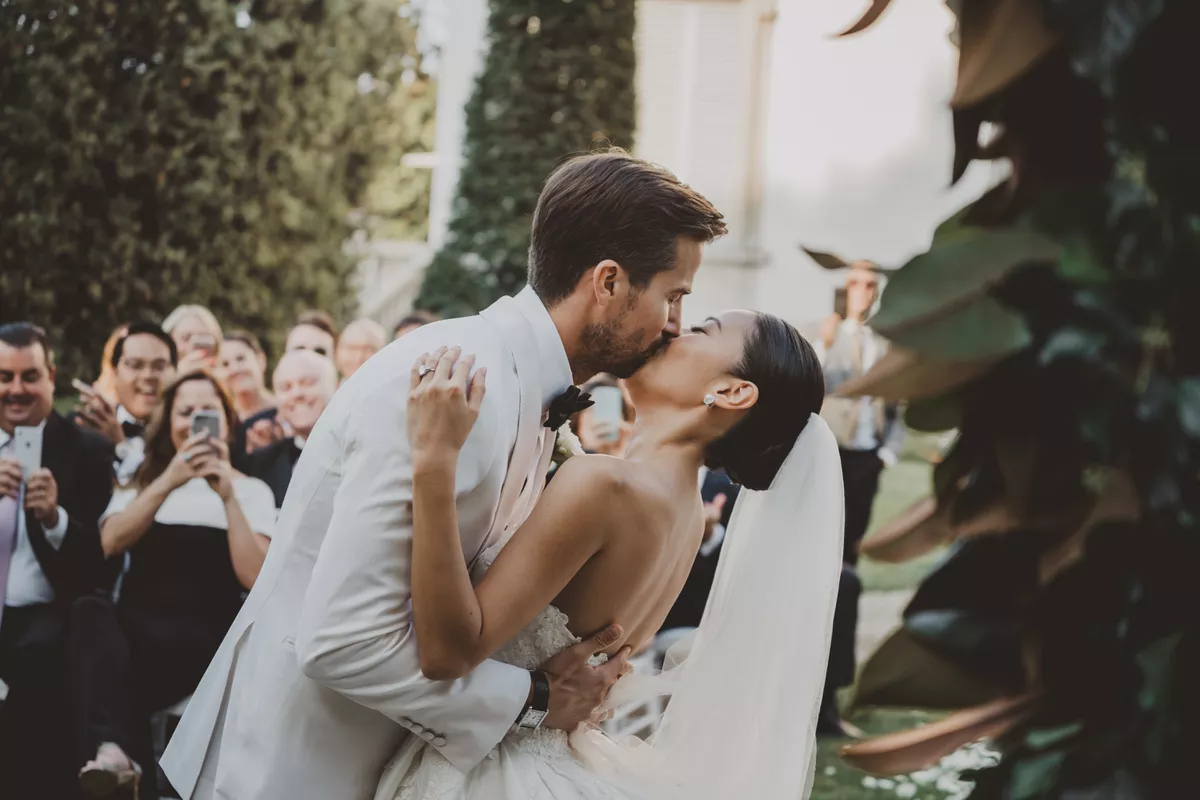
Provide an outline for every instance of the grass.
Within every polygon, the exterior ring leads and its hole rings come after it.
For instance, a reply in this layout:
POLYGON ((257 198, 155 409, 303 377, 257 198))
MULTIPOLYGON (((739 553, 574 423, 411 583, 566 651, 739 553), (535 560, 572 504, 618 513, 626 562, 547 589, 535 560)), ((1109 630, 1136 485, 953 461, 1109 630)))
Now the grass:
MULTIPOLYGON (((818 743, 816 775, 811 796, 812 800, 889 800, 897 795, 886 781, 882 785, 866 774, 847 765, 837 754, 846 741, 822 739, 818 743)), ((854 715, 850 720, 869 735, 878 735, 919 726, 938 719, 938 715, 916 710, 866 709, 854 715)), ((944 800, 949 794, 934 787, 927 787, 911 797, 915 800, 944 800)))

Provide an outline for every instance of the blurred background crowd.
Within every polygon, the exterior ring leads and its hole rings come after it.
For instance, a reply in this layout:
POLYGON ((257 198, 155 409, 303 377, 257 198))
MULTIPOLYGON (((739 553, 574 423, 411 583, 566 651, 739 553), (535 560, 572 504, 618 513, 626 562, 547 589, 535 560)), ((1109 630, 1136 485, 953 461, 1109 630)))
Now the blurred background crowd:
MULTIPOLYGON (((307 439, 340 384, 390 341, 438 318, 432 312, 414 311, 388 331, 371 319, 357 319, 340 328, 326 311, 304 311, 285 335, 283 350, 272 359, 254 332, 224 328, 210 309, 185 304, 169 312, 161 323, 137 321, 119 325, 105 341, 101 362, 63 394, 55 346, 41 325, 26 321, 0 324, 0 492, 15 512, 14 548, 5 572, 4 616, 0 617, 0 674, 8 695, 0 709, 0 772, 7 784, 37 796, 70 797, 91 763, 123 757, 106 743, 122 742, 135 762, 151 766, 259 572, 295 467, 307 439), (40 432, 37 471, 26 470, 16 448, 30 430, 40 432)), ((837 708, 837 690, 854 682, 859 581, 855 566, 884 465, 895 463, 904 437, 894 403, 829 397, 825 411, 841 443, 847 491, 845 565, 820 734, 838 737, 848 734, 837 708)), ((868 261, 849 266, 840 307, 814 334, 831 384, 864 374, 887 346, 865 323, 879 296, 880 270, 868 261)), ((685 587, 646 658, 655 659, 701 620, 738 488, 722 473, 702 469, 696 481, 707 510, 703 543, 685 587)), ((569 421, 585 451, 623 458, 637 413, 621 380, 600 374, 583 387, 596 401, 569 421)), ((154 791, 153 774, 142 779, 143 791, 154 791)))
MULTIPOLYGON (((823 354, 829 392, 824 413, 840 444, 848 522, 814 798, 964 798, 973 788, 957 774, 975 766, 980 797, 1185 797, 1195 704, 1200 448, 1200 282, 1200 133, 1176 89, 1179 75, 1200 74, 1200 5, 1188 0, 896 0, 129 0, 95 3, 0 0, 0 778, 3 798, 72 798, 108 740, 127 740, 136 759, 150 765, 263 561, 295 461, 336 387, 389 340, 425 323, 474 312, 523 286, 530 217, 543 179, 565 157, 612 144, 666 166, 723 210, 730 233, 707 250, 683 323, 738 305, 774 313, 800 327, 823 354), (871 734, 913 729, 838 758, 837 742, 858 732, 845 716, 871 734), (988 735, 1002 745, 1000 755, 965 745, 988 735)), ((698 622, 738 489, 719 473, 696 476, 708 510, 704 544, 660 643, 698 622)), ((587 450, 621 456, 635 412, 618 382, 599 375, 589 387, 598 403, 572 422, 587 450)))

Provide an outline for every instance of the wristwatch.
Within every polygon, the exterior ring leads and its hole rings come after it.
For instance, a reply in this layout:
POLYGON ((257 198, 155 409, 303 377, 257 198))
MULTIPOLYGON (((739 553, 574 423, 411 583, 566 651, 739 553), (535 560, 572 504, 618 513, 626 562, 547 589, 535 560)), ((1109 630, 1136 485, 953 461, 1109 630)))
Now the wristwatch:
POLYGON ((541 670, 531 670, 532 690, 531 697, 518 719, 516 725, 517 730, 524 732, 530 732, 538 730, 548 713, 550 694, 550 685, 546 674, 541 670))

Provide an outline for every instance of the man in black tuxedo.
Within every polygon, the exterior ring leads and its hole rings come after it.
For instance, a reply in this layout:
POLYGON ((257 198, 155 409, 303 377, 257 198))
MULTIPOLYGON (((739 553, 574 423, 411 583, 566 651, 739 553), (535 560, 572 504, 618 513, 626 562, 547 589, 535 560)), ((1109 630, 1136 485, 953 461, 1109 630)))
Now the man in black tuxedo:
POLYGON ((705 537, 682 591, 667 616, 660 630, 665 631, 698 627, 712 586, 721 548, 736 498, 740 488, 729 479, 723 471, 712 471, 702 467, 700 475, 701 496, 705 504, 706 518, 705 537))
POLYGON ((113 444, 117 459, 114 466, 117 483, 123 486, 131 481, 144 458, 145 430, 166 386, 174 378, 179 355, 174 340, 157 325, 149 322, 137 322, 128 326, 125 333, 115 343, 110 362, 114 372, 117 404, 114 408, 96 392, 81 397, 82 405, 76 409, 73 421, 98 433, 113 444))
POLYGON ((274 424, 276 441, 246 456, 241 468, 246 474, 264 481, 270 486, 275 496, 276 508, 281 507, 296 464, 300 457, 305 442, 337 388, 337 373, 332 361, 310 350, 300 349, 286 353, 277 366, 273 378, 273 388, 278 406, 278 411, 274 424))
POLYGON ((43 330, 28 323, 0 324, 0 601, 0 676, 9 692, 0 711, 0 784, 7 798, 70 798, 78 791, 73 770, 73 746, 66 699, 64 640, 65 610, 76 597, 95 590, 102 579, 104 561, 97 524, 111 497, 113 449, 103 438, 70 423, 53 411, 55 367, 43 330), (21 427, 42 429, 41 467, 27 475, 13 453, 15 433, 21 427))

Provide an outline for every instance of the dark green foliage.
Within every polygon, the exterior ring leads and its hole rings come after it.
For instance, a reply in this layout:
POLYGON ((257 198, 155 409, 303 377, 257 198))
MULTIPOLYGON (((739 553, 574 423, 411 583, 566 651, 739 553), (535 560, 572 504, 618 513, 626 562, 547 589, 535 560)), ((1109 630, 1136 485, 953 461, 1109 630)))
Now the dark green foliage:
POLYGON ((207 304, 224 323, 253 330, 276 341, 299 310, 318 306, 341 316, 351 310, 351 261, 344 249, 354 208, 359 206, 383 159, 397 161, 392 107, 420 76, 411 21, 396 13, 400 3, 377 0, 324 0, 232 3, 225 0, 140 0, 88 3, 0 1, 0 319, 29 318, 49 328, 61 351, 62 376, 94 377, 103 340, 117 323, 140 318, 159 319, 180 302, 207 304), (362 74, 374 75, 374 92, 359 91, 362 74))
POLYGON ((635 0, 491 0, 486 55, 466 112, 465 152, 446 242, 429 267, 417 304, 446 314, 473 313, 500 296, 518 291, 525 283, 531 217, 542 182, 565 157, 586 152, 600 144, 631 149, 635 117, 635 0))
MULTIPOLYGON (((923 392, 917 372, 900 394, 924 398, 914 409, 924 427, 957 424, 961 434, 934 477, 940 515, 957 531, 971 524, 993 533, 960 542, 920 590, 905 616, 908 630, 948 660, 984 678, 1001 666, 1036 696, 1032 713, 1000 739, 1002 764, 978 775, 974 798, 1103 800, 1190 797, 1194 757, 1189 729, 1200 712, 1200 400, 1200 118, 1179 93, 1180 77, 1200 74, 1200 6, 1191 0, 963 0, 957 5, 964 47, 1001 55, 976 61, 1013 78, 975 104, 955 109, 960 163, 982 155, 975 141, 981 121, 995 122, 1004 133, 989 149, 1013 159, 1013 177, 942 228, 931 250, 903 267, 885 294, 879 318, 898 344, 915 352, 927 374, 932 363, 963 376, 949 391, 923 392), (1054 46, 1020 64, 1021 47, 1044 23, 1054 46), (1011 16, 984 14, 989 6, 1033 10, 1018 27, 1011 16), (992 28, 967 37, 967 18, 992 28), (982 375, 971 366, 1005 355, 982 375)), ((871 394, 871 376, 858 388, 871 394)))

